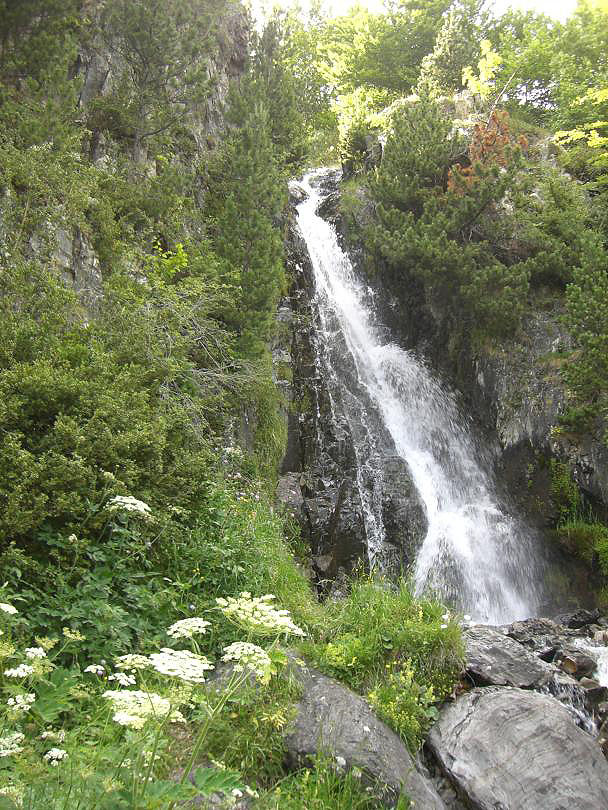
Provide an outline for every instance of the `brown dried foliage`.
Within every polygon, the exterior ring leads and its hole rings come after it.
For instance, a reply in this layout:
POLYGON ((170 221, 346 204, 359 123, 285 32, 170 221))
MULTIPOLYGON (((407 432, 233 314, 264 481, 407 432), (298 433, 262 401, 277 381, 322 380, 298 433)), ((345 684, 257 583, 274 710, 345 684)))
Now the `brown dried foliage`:
POLYGON ((487 123, 477 123, 474 128, 473 136, 468 151, 470 165, 466 166, 457 165, 454 169, 449 171, 448 180, 448 190, 463 194, 474 185, 480 177, 476 167, 480 165, 484 167, 495 166, 506 167, 510 159, 513 147, 518 144, 524 152, 528 146, 528 141, 524 135, 520 135, 516 142, 510 130, 508 111, 493 111, 487 123))

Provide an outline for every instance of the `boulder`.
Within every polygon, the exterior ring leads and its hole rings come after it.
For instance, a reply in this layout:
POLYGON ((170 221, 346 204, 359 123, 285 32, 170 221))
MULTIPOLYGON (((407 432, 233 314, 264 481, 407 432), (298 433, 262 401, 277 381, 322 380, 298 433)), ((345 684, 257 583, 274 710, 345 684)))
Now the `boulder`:
POLYGON ((276 491, 276 502, 282 506, 300 523, 304 521, 304 501, 300 484, 300 477, 298 473, 291 472, 281 476, 278 481, 276 491))
POLYGON ((384 797, 389 806, 394 806, 402 787, 416 810, 444 810, 445 806, 430 781, 423 774, 399 737, 375 715, 365 700, 338 682, 300 664, 294 671, 302 686, 302 696, 297 705, 297 716, 286 736, 289 763, 294 767, 299 767, 321 750, 335 757, 338 765, 349 768, 355 766, 362 770, 364 779, 370 783, 383 786, 384 797))
POLYGON ((550 619, 538 618, 515 622, 507 628, 508 636, 534 651, 539 657, 546 661, 551 661, 560 647, 567 641, 562 627, 550 619))
POLYGON ((536 689, 547 684, 552 676, 553 668, 537 657, 522 645, 499 630, 488 626, 479 625, 468 628, 464 634, 466 649, 466 672, 477 686, 494 685, 505 685, 531 689, 536 689))
POLYGON ((555 620, 567 627, 573 629, 579 629, 595 623, 600 617, 599 609, 592 610, 580 609, 574 612, 557 616, 555 620))
POLYGON ((587 810, 605 810, 608 806, 608 765, 597 744, 590 735, 577 727, 568 711, 552 697, 512 687, 488 687, 474 689, 443 709, 428 738, 427 744, 440 765, 472 808, 480 810, 571 810, 578 807, 587 810))
POLYGON ((555 657, 555 663, 564 671, 578 679, 584 676, 590 676, 595 672, 597 665, 596 659, 585 653, 579 648, 572 646, 567 646, 560 650, 555 657))

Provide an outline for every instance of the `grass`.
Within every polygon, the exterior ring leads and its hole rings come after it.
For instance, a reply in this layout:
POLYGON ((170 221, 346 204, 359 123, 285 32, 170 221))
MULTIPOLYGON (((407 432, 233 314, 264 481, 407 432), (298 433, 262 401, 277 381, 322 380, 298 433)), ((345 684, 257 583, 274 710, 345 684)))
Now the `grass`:
MULTIPOLYGON (((328 756, 319 755, 311 768, 306 768, 286 777, 270 791, 261 797, 256 806, 260 810, 337 810, 378 810, 387 806, 376 794, 373 788, 365 788, 361 782, 361 774, 355 770, 345 773, 339 770, 328 756)), ((401 797, 396 810, 405 810, 411 806, 407 798, 401 797)))

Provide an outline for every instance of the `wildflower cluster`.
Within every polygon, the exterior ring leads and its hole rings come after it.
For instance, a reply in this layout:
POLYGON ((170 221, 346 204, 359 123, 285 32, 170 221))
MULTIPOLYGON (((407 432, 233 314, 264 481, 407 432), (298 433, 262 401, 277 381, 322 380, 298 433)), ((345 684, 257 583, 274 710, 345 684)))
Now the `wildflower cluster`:
POLYGON ((36 697, 34 693, 30 693, 26 694, 20 694, 7 700, 7 704, 13 712, 25 713, 29 711, 35 701, 36 697))
POLYGON ((44 759, 52 766, 56 766, 63 760, 67 759, 68 755, 66 751, 62 749, 54 747, 44 754, 44 759))
POLYGON ((150 659, 146 656, 138 654, 127 654, 117 658, 115 664, 116 668, 129 671, 133 671, 150 668, 150 659))
POLYGON ((11 756, 19 753, 23 751, 23 747, 21 745, 24 739, 24 734, 18 732, 14 732, 0 738, 0 758, 11 756))
POLYGON ((23 663, 14 668, 11 668, 4 670, 4 674, 6 677, 22 679, 28 677, 34 673, 34 668, 28 664, 23 663))
POLYGON ((186 650, 175 650, 168 648, 162 648, 160 653, 150 654, 149 660, 155 670, 161 674, 171 676, 190 683, 203 683, 205 679, 205 673, 214 668, 205 657, 186 650))
POLYGON ((270 636, 293 635, 302 637, 306 635, 301 628, 294 624, 288 611, 283 609, 277 609, 272 603, 276 597, 270 594, 259 597, 252 597, 249 592, 242 592, 238 598, 217 598, 216 602, 227 618, 250 633, 264 637, 270 636))
POLYGON ((25 649, 25 654, 28 659, 44 658, 46 657, 46 653, 42 647, 31 647, 25 649))
POLYGON ((151 515, 151 509, 149 505, 142 501, 132 496, 116 496, 109 501, 108 505, 109 511, 121 511, 138 514, 145 518, 149 518, 151 515))
POLYGON ((92 664, 85 667, 84 672, 94 674, 99 676, 103 676, 105 674, 105 670, 104 666, 96 664, 92 664))
POLYGON ((236 642, 224 648, 224 654, 221 659, 225 662, 235 661, 234 670, 238 672, 246 670, 252 671, 256 675, 265 683, 269 680, 273 671, 273 666, 270 658, 266 652, 261 648, 254 644, 246 642, 236 642))
POLYGON ((173 638, 191 638, 196 634, 205 634, 207 626, 210 626, 210 622, 198 617, 194 617, 177 621, 167 629, 167 635, 173 638))
POLYGON ((0 603, 0 610, 10 615, 14 615, 18 613, 18 611, 13 605, 5 603, 0 603))
POLYGON ((135 677, 126 673, 122 672, 118 672, 108 676, 108 680, 117 682, 120 686, 125 687, 135 685, 136 681, 135 677))
POLYGON ((168 716, 171 722, 183 722, 184 718, 179 711, 172 710, 170 701, 153 692, 147 692, 139 690, 118 690, 104 692, 103 697, 111 702, 114 710, 113 720, 117 723, 137 729, 141 729, 150 718, 162 718, 168 716))

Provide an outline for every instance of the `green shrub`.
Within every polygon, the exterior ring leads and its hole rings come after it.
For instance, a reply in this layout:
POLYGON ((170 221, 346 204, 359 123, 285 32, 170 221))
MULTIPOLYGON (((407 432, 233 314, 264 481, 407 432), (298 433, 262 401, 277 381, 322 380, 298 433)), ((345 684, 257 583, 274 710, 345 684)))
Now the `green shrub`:
POLYGON ((559 525, 556 530, 559 540, 569 551, 589 564, 593 562, 594 554, 598 551, 598 547, 608 543, 608 527, 598 523, 591 523, 580 520, 572 520, 559 525))
POLYGON ((583 503, 579 488, 573 478, 570 468, 567 464, 551 458, 550 465, 551 481, 550 485, 551 499, 558 512, 558 525, 579 519, 583 508, 583 503))
MULTIPOLYGON (((412 682, 410 692, 422 706, 425 699, 439 702, 449 695, 462 669, 463 651, 459 626, 439 603, 413 598, 408 582, 401 581, 395 585, 380 580, 360 579, 354 582, 348 595, 343 601, 326 603, 323 624, 317 629, 314 641, 303 644, 303 650, 322 670, 364 693, 372 690, 386 696, 378 699, 389 701, 400 671, 411 673, 412 682)), ((414 738, 410 733, 408 742, 414 738)))
POLYGON ((368 695, 371 704, 382 719, 398 732, 413 754, 420 747, 431 723, 437 715, 436 700, 432 686, 419 686, 414 677, 414 672, 407 660, 396 664, 387 664, 387 671, 368 695))

